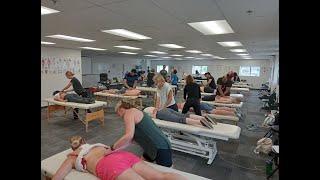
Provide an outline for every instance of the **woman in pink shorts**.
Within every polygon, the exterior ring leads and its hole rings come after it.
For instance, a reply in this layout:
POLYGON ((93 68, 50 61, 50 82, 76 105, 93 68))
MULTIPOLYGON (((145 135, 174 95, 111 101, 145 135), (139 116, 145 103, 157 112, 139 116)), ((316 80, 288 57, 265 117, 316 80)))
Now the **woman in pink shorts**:
POLYGON ((73 151, 69 154, 68 154, 67 158, 60 167, 51 180, 62 180, 73 168, 79 171, 90 173, 96 176, 102 180, 123 180, 132 179, 136 180, 151 179, 170 179, 183 180, 186 178, 178 174, 162 172, 157 170, 152 167, 148 165, 138 157, 132 153, 120 150, 116 150, 112 151, 109 146, 104 145, 99 143, 95 144, 87 144, 83 138, 79 136, 73 136, 70 140, 73 151))

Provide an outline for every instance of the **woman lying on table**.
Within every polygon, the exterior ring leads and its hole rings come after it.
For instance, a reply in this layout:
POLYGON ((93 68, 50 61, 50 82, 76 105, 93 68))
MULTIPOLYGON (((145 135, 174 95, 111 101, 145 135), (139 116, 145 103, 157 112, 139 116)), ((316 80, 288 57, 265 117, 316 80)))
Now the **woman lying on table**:
POLYGON ((173 173, 168 173, 159 171, 155 169, 147 164, 134 154, 119 149, 117 150, 113 150, 108 146, 100 143, 94 144, 87 144, 83 138, 79 136, 73 136, 70 140, 72 151, 66 158, 66 159, 54 175, 52 180, 62 180, 73 168, 79 171, 84 172, 90 173, 96 176, 102 180, 124 180, 133 179, 137 180, 150 179, 169 179, 176 180, 174 179, 182 180, 187 179, 179 174, 173 173))
POLYGON ((209 129, 213 129, 213 124, 216 124, 215 120, 212 118, 208 116, 204 116, 204 117, 192 114, 183 114, 179 112, 177 112, 169 108, 164 108, 160 110, 155 109, 157 108, 152 107, 148 107, 143 110, 143 111, 148 114, 153 118, 159 119, 161 120, 179 123, 209 128, 209 129))
POLYGON ((53 92, 54 100, 64 102, 71 102, 87 104, 91 104, 95 103, 95 99, 93 98, 78 96, 80 95, 72 93, 68 94, 64 92, 56 91, 54 93, 53 92))

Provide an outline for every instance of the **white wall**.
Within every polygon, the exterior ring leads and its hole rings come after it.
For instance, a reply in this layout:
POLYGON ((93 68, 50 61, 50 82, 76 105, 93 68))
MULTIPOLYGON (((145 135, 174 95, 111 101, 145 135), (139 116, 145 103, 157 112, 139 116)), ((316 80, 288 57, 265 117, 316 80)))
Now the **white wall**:
POLYGON ((257 88, 261 87, 261 84, 266 82, 269 80, 271 72, 271 64, 270 60, 245 60, 241 59, 239 60, 197 60, 183 61, 161 60, 152 60, 151 63, 151 67, 156 69, 156 65, 169 65, 170 70, 171 69, 173 65, 177 70, 178 72, 178 76, 181 78, 183 72, 188 73, 186 74, 191 74, 193 64, 194 65, 207 65, 208 67, 208 71, 212 74, 216 81, 219 77, 225 75, 228 71, 232 70, 238 73, 239 74, 240 65, 241 66, 260 66, 260 77, 244 77, 240 76, 240 79, 246 79, 248 83, 252 84, 253 86, 257 88))
POLYGON ((41 107, 45 106, 48 104, 42 101, 44 99, 52 96, 53 91, 60 90, 65 87, 68 81, 64 74, 68 70, 74 71, 76 76, 80 82, 82 81, 81 60, 81 51, 79 50, 67 49, 63 48, 45 47, 41 46, 41 61, 45 60, 45 62, 49 59, 51 63, 50 67, 45 63, 44 65, 42 62, 41 73, 41 107), (57 64, 52 62, 60 61, 60 59, 62 63, 57 64), (74 64, 75 61, 79 64, 74 64), (67 62, 63 60, 67 60, 67 62))
POLYGON ((275 87, 276 89, 277 96, 279 99, 279 55, 276 55, 272 61, 273 71, 271 77, 270 86, 271 84, 271 89, 272 91, 275 87))

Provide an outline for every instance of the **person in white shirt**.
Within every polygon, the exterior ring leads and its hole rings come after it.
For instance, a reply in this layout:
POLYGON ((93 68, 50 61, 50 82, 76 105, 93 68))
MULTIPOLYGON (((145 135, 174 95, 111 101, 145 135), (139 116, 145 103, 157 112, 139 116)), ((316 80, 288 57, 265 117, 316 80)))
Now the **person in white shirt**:
POLYGON ((161 74, 159 74, 154 77, 154 81, 157 87, 157 94, 156 109, 160 110, 161 109, 165 108, 169 108, 174 110, 178 112, 178 107, 176 103, 173 95, 174 95, 172 88, 172 87, 169 83, 165 82, 165 80, 161 74))

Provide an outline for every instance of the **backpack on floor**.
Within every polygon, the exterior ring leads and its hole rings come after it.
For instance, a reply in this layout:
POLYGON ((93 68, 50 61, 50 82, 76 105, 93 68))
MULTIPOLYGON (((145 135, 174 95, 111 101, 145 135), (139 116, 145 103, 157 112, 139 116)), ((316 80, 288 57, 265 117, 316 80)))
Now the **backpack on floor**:
POLYGON ((257 147, 254 149, 254 153, 259 154, 261 152, 267 154, 271 152, 272 150, 272 146, 273 144, 271 139, 269 138, 264 138, 260 139, 257 143, 257 147))

